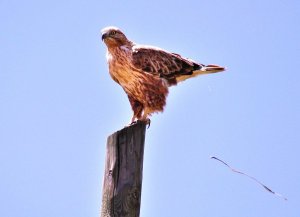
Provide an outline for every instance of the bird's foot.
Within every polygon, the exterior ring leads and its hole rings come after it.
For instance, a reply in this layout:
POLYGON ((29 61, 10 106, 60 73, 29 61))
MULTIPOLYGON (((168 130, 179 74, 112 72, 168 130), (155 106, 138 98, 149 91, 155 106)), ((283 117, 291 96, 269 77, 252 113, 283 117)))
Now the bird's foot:
POLYGON ((137 123, 137 121, 135 119, 134 121, 130 121, 125 127, 129 127, 137 123))
POLYGON ((135 124, 136 122, 137 124, 137 119, 135 115, 131 118, 131 119, 128 125, 126 126, 131 126, 135 124))
POLYGON ((137 121, 133 121, 128 125, 131 126, 137 123, 137 121))
POLYGON ((148 130, 151 124, 151 120, 148 118, 145 119, 141 119, 132 121, 127 125, 128 126, 126 127, 131 126, 139 122, 140 121, 144 122, 145 124, 146 122, 147 128, 148 130))
POLYGON ((151 120, 148 118, 144 119, 141 119, 141 121, 145 122, 147 126, 147 128, 148 130, 151 124, 151 120))

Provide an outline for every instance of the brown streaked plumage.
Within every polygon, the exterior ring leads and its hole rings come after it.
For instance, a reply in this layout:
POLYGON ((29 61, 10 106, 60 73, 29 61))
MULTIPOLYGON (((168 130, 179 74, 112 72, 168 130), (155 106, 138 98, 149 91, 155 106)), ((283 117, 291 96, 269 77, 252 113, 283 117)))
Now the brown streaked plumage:
POLYGON ((189 78, 197 76, 202 74, 206 74, 224 71, 226 68, 215 65, 206 65, 198 63, 190 59, 182 57, 178 54, 169 52, 156 47, 140 45, 138 45, 127 39, 127 38, 121 30, 115 27, 107 27, 102 30, 102 39, 108 47, 107 55, 107 59, 109 67, 109 72, 114 81, 121 85, 128 96, 129 101, 131 105, 134 114, 131 121, 140 120, 146 121, 151 114, 155 112, 162 112, 164 107, 166 104, 166 98, 168 94, 168 87, 175 85, 179 82, 183 81, 189 78))

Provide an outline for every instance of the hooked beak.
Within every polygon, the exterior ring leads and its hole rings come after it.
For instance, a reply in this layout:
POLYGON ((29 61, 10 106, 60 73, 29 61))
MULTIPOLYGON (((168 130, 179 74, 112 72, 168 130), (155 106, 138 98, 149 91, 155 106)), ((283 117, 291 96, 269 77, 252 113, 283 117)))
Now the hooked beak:
POLYGON ((108 36, 107 32, 106 34, 105 32, 102 36, 102 41, 106 39, 108 36))

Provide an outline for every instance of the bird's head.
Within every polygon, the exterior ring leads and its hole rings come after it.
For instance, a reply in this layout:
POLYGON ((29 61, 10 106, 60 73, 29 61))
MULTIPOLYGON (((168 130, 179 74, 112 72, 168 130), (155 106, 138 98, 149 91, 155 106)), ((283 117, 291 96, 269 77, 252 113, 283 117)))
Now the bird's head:
POLYGON ((116 27, 115 27, 109 26, 111 27, 107 27, 101 30, 102 35, 102 39, 107 46, 109 48, 118 47, 130 43, 122 31, 116 27))

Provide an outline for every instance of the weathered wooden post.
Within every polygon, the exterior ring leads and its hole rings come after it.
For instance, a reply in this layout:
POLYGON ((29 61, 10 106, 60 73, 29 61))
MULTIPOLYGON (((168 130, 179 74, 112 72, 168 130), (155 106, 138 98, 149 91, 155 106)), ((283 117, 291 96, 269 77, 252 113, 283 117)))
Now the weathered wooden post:
POLYGON ((107 142, 106 157, 105 170, 103 184, 102 204, 101 217, 139 217, 141 196, 142 180, 143 160, 146 123, 139 121, 137 123, 116 132, 109 136, 107 142))

